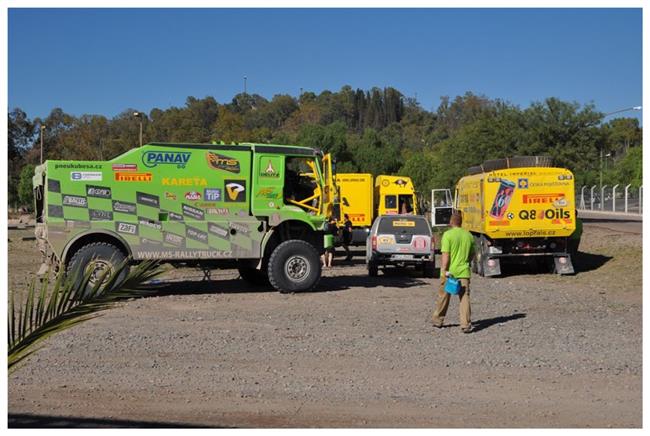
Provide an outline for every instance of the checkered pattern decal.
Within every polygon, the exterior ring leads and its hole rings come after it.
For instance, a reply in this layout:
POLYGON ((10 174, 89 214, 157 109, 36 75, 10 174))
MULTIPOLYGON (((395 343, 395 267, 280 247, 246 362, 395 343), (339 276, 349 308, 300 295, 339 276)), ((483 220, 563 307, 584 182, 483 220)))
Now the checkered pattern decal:
POLYGON ((48 179, 49 190, 47 196, 49 236, 50 243, 63 245, 77 233, 91 229, 102 229, 117 233, 129 244, 135 259, 160 258, 176 259, 181 258, 214 258, 227 257, 256 258, 260 256, 260 243, 264 234, 260 221, 253 217, 236 214, 216 215, 209 214, 203 209, 185 201, 170 201, 139 189, 123 189, 124 194, 117 198, 115 190, 96 181, 88 182, 65 183, 62 189, 60 180, 48 179))

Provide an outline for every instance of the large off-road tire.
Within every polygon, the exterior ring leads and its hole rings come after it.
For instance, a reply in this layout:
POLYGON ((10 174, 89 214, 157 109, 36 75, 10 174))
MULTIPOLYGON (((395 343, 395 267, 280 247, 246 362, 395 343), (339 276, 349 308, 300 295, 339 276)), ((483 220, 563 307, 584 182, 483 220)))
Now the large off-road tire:
POLYGON ((273 251, 268 262, 268 277, 271 285, 277 290, 282 293, 299 292, 309 291, 315 288, 321 276, 321 263, 319 255, 314 246, 303 240, 288 240, 278 245, 273 251))
POLYGON ((263 286, 268 287, 270 284, 267 272, 265 269, 259 270, 252 266, 248 264, 240 263, 238 266, 238 270, 241 278, 249 284, 256 286, 263 286))
POLYGON ((377 277, 378 275, 378 267, 377 263, 373 261, 369 261, 367 266, 368 270, 368 273, 370 277, 377 277))
MULTIPOLYGON (((105 283, 112 278, 115 271, 126 259, 126 255, 115 245, 105 242, 98 242, 85 245, 76 251, 68 263, 66 270, 67 276, 72 276, 77 271, 79 271, 79 280, 91 271, 91 277, 86 290, 89 291, 94 287, 96 282, 101 278, 105 271, 108 271, 102 283, 105 283)), ((124 279, 128 274, 128 266, 122 270, 118 280, 124 279)))
POLYGON ((475 273, 482 277, 485 277, 484 266, 486 250, 485 245, 481 237, 474 236, 475 243, 474 250, 474 257, 471 263, 471 270, 475 273))
POLYGON ((434 262, 424 262, 422 265, 422 269, 423 277, 428 278, 434 278, 435 276, 435 266, 434 262))

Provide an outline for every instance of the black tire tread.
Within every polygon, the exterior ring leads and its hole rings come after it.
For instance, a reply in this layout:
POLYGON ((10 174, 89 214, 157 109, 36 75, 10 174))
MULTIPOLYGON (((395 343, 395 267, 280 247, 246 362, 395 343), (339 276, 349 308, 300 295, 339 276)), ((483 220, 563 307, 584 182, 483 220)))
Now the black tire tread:
MULTIPOLYGON (((316 264, 320 267, 320 257, 317 251, 313 246, 313 245, 303 240, 291 239, 281 243, 276 247, 274 249, 269 258, 268 265, 268 276, 269 282, 273 288, 277 290, 281 293, 292 293, 292 290, 286 290, 282 288, 276 276, 274 275, 272 265, 274 265, 277 257, 281 251, 281 248, 291 243, 296 243, 304 246, 309 250, 313 250, 317 260, 316 264)), ((303 292, 308 292, 314 289, 318 284, 322 275, 318 273, 318 276, 314 283, 308 288, 300 291, 303 292)))

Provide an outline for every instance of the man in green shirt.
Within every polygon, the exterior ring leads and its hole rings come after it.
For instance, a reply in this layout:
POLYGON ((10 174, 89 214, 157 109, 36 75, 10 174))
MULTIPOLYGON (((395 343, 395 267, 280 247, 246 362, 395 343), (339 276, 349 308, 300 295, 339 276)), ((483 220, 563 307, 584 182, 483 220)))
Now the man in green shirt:
POLYGON ((460 305, 460 322, 462 333, 471 333, 472 329, 471 320, 470 293, 470 280, 471 274, 470 263, 474 254, 474 242, 472 234, 461 227, 462 223, 462 216, 460 212, 456 212, 451 215, 450 224, 451 228, 443 234, 441 245, 442 256, 440 273, 441 281, 435 310, 432 317, 434 326, 441 329, 449 305, 450 295, 443 289, 448 274, 461 281, 461 289, 459 293, 460 305))

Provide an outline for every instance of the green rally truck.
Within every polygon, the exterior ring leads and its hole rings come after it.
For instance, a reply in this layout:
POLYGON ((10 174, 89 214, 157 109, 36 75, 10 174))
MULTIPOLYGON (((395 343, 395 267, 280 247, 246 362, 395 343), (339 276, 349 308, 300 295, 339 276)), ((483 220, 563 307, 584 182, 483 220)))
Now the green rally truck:
POLYGON ((235 145, 151 143, 131 150, 109 161, 47 161, 36 168, 34 179, 35 208, 37 217, 36 234, 42 252, 69 271, 76 268, 92 275, 91 282, 102 276, 109 277, 116 265, 128 258, 133 262, 151 259, 169 262, 175 265, 200 267, 207 271, 214 267, 238 268, 243 279, 256 284, 269 283, 280 292, 306 291, 315 287, 321 275, 320 254, 323 250, 323 225, 332 208, 332 180, 330 159, 317 150, 305 147, 261 144, 241 144, 235 145))

